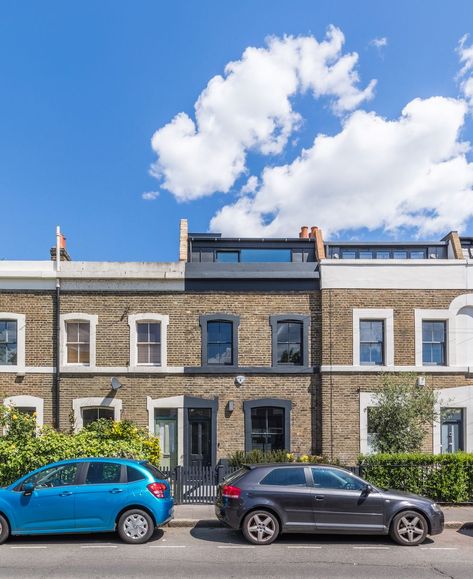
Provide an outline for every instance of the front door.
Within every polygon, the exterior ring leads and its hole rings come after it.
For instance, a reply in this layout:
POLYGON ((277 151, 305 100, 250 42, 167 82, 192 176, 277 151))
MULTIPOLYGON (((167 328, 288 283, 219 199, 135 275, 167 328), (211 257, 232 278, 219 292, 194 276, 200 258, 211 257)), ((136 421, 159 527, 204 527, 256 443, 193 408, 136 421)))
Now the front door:
POLYGON ((158 438, 159 436, 162 454, 160 465, 165 468, 174 468, 177 464, 177 409, 173 408, 166 409, 160 408, 155 410, 155 433, 158 438))
POLYGON ((318 531, 371 532, 378 532, 383 531, 385 526, 384 501, 379 492, 374 491, 365 496, 362 492, 365 486, 364 482, 350 474, 341 470, 328 467, 311 467, 314 485, 313 494, 313 500, 314 520, 318 531))
POLYGON ((441 453, 450 453, 464 450, 464 427, 463 408, 443 408, 441 411, 441 453))
POLYGON ((189 466, 210 466, 212 463, 212 409, 208 408, 188 408, 188 444, 189 466))

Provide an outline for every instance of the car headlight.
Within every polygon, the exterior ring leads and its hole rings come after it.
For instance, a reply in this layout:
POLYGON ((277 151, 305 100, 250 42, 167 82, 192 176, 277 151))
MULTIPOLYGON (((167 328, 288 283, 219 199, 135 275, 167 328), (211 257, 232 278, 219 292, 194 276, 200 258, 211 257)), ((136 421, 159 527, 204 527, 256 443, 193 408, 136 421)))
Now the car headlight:
POLYGON ((440 507, 437 503, 434 503, 431 505, 433 510, 439 513, 443 512, 442 511, 440 507))

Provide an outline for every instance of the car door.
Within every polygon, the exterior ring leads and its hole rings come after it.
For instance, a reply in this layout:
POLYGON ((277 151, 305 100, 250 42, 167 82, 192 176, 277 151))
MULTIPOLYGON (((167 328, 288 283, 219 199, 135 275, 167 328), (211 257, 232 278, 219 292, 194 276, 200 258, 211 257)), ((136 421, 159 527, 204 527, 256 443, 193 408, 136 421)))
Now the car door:
POLYGON ((263 499, 268 506, 274 505, 282 517, 283 526, 285 531, 300 531, 311 530, 315 528, 313 517, 313 499, 312 490, 308 482, 309 474, 303 466, 294 467, 276 467, 266 474, 260 482, 257 491, 253 495, 259 494, 258 499, 263 499))
POLYGON ((384 501, 380 493, 374 490, 368 494, 364 493, 366 483, 352 474, 340 469, 319 466, 310 468, 313 480, 313 508, 314 520, 317 530, 323 531, 366 532, 382 532, 384 528, 384 501))
POLYGON ((13 491, 13 501, 15 525, 15 533, 44 533, 60 531, 75 531, 75 493, 77 488, 75 484, 78 473, 79 463, 68 463, 44 469, 24 480, 18 491, 13 491), (25 496, 23 488, 26 483, 34 484, 34 488, 31 494, 25 496))
POLYGON ((76 529, 83 531, 88 530, 92 531, 113 530, 115 525, 115 518, 117 514, 126 503, 127 497, 126 470, 120 463, 108 461, 91 461, 86 467, 81 483, 77 488, 76 497, 76 529))

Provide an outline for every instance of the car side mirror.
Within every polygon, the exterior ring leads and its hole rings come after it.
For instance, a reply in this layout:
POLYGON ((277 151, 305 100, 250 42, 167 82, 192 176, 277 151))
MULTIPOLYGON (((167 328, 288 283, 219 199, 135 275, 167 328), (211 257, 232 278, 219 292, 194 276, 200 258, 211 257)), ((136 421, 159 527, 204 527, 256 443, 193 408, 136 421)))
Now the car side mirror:
POLYGON ((23 492, 24 496, 28 496, 32 495, 33 492, 35 487, 33 483, 25 483, 23 486, 23 492))
POLYGON ((374 490, 371 484, 366 484, 363 489, 362 491, 362 495, 364 496, 368 496, 374 490))

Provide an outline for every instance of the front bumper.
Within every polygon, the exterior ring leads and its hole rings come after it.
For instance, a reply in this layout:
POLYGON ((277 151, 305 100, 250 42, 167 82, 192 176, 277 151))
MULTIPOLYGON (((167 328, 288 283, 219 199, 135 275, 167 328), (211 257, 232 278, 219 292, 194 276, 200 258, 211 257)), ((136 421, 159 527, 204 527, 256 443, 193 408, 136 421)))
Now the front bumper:
POLYGON ((430 535, 436 535, 442 533, 444 529, 444 514, 445 513, 441 512, 434 511, 430 521, 431 523, 431 530, 430 535))

